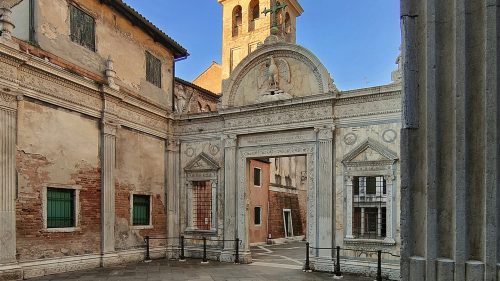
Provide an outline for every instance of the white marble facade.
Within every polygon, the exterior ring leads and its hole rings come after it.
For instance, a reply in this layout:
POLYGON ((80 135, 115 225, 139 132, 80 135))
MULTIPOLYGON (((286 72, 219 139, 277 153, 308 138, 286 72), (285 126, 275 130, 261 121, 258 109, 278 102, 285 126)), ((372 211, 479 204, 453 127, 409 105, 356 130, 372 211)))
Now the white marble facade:
MULTIPOLYGON (((376 265, 376 255, 370 251, 381 249, 394 255, 383 254, 383 274, 396 280, 399 276, 399 249, 400 245, 399 230, 399 141, 400 119, 400 84, 392 84, 379 87, 342 92, 338 91, 326 70, 315 56, 302 47, 270 39, 265 44, 242 61, 236 68, 230 78, 223 83, 223 98, 218 112, 182 117, 173 131, 180 144, 180 169, 185 169, 193 159, 205 155, 220 167, 217 176, 217 198, 220 208, 217 212, 217 230, 211 234, 217 239, 233 239, 237 237, 242 241, 239 259, 250 263, 251 255, 248 239, 248 198, 246 192, 249 159, 288 156, 305 156, 307 164, 306 178, 307 200, 307 237, 313 248, 328 248, 338 246, 357 250, 345 253, 349 256, 343 263, 344 269, 352 272, 373 273, 376 265), (353 176, 383 176, 386 180, 388 189, 386 203, 387 209, 386 236, 375 240, 352 238, 352 195, 349 178, 353 176), (280 84, 266 85, 260 79, 265 79, 265 62, 272 59, 289 67, 277 74, 280 84), (263 102, 262 95, 273 95, 273 100, 263 102), (277 88, 270 90, 271 85, 277 88)), ((181 229, 189 229, 190 215, 189 176, 187 171, 181 174, 181 186, 186 186, 180 198, 181 229)), ((329 271, 332 267, 332 250, 311 250, 315 269, 329 271)), ((232 261, 234 257, 234 244, 227 242, 222 244, 221 261, 232 261)), ((189 231, 185 234, 196 236, 196 231, 189 231)))

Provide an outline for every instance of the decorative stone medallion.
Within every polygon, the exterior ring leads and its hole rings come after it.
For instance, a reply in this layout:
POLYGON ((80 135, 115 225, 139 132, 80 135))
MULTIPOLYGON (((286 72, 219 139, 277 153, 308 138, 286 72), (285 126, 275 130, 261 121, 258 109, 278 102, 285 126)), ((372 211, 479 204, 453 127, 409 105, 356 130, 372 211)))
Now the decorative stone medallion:
POLYGON ((384 131, 382 135, 382 139, 387 143, 394 143, 397 137, 397 132, 392 129, 388 129, 384 131))
POLYGON ((209 150, 211 155, 215 156, 216 155, 220 152, 220 149, 218 145, 216 145, 210 144, 209 150))
POLYGON ((344 136, 344 143, 347 145, 352 145, 356 143, 357 139, 357 138, 356 134, 352 133, 349 133, 344 136))
POLYGON ((195 152, 194 148, 190 146, 189 145, 185 152, 185 155, 189 157, 190 157, 194 156, 195 152))

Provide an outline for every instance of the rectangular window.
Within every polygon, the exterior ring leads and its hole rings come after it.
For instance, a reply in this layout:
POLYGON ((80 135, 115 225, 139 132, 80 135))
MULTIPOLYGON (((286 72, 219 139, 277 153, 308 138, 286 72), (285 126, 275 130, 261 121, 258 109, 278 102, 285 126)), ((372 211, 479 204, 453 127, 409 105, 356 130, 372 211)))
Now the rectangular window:
POLYGON ((376 181, 377 183, 377 178, 375 177, 366 177, 366 194, 370 194, 372 195, 376 194, 377 186, 376 181))
POLYGON ((133 195, 133 225, 136 226, 141 226, 150 225, 150 196, 148 195, 133 195))
POLYGON ((70 8, 70 26, 71 40, 95 52, 95 22, 94 18, 75 6, 71 5, 70 8))
POLYGON ((163 87, 162 86, 161 79, 161 75, 162 65, 160 59, 157 58, 150 53, 146 51, 146 80, 159 88, 163 87))
POLYGON ((211 230, 212 216, 212 187, 210 181, 194 181, 193 184, 193 196, 194 200, 193 204, 194 210, 194 226, 199 230, 211 230))
POLYGON ((360 191, 359 180, 360 178, 358 177, 354 177, 353 180, 352 185, 353 183, 352 189, 353 187, 353 194, 355 195, 359 195, 360 191))
POLYGON ((254 168, 254 186, 258 186, 260 187, 262 183, 262 179, 261 170, 260 168, 254 168))
POLYGON ((261 225, 261 207, 255 207, 254 210, 254 224, 257 225, 261 225))
POLYGON ((47 228, 64 228, 75 227, 75 191, 71 189, 67 189, 47 188, 47 228))

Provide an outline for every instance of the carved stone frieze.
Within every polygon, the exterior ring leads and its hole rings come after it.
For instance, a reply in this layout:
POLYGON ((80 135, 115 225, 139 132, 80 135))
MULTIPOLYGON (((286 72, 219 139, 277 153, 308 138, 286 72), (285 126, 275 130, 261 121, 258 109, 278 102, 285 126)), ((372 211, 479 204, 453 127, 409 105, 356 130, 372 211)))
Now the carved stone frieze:
POLYGON ((335 105, 335 118, 347 118, 365 116, 387 114, 401 112, 401 106, 400 91, 396 92, 392 92, 373 95, 355 97, 337 101, 335 105))
POLYGON ((16 80, 17 78, 17 70, 16 66, 13 65, 9 63, 7 63, 11 61, 7 61, 5 58, 1 57, 0 58, 0 79, 4 79, 12 82, 16 80))
POLYGON ((133 123, 139 125, 149 128, 153 129, 160 132, 165 132, 167 128, 167 120, 155 114, 153 114, 141 109, 123 102, 106 101, 106 112, 114 115, 122 119, 133 123))
POLYGON ((269 133, 246 136, 241 137, 240 143, 240 147, 254 146, 261 145, 268 145, 281 143, 286 144, 301 142, 310 142, 315 141, 314 130, 300 131, 295 130, 293 131, 274 133, 269 133))
POLYGON ((331 105, 322 103, 324 104, 314 104, 299 106, 266 109, 254 111, 237 115, 233 117, 229 117, 226 122, 226 128, 234 129, 239 128, 258 127, 262 126, 279 125, 321 120, 333 118, 333 110, 331 105))
POLYGON ((98 92, 95 92, 89 89, 73 84, 53 75, 48 75, 26 68, 19 72, 19 81, 22 86, 37 92, 43 93, 45 95, 49 96, 84 107, 100 111, 102 107, 102 101, 98 92))

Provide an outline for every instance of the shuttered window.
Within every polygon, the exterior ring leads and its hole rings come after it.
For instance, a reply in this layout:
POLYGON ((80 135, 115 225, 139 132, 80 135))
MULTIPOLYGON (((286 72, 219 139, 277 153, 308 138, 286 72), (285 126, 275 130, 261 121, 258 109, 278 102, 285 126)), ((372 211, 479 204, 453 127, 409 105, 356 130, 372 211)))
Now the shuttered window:
POLYGON ((156 86, 160 88, 161 88, 161 67, 162 69, 161 61, 150 53, 146 51, 146 80, 156 86))
POLYGON ((133 226, 149 225, 150 223, 150 196, 144 195, 133 195, 133 226))
POLYGON ((95 52, 95 19, 80 9, 74 6, 70 6, 70 24, 71 40, 95 52))
POLYGON ((75 191, 70 189, 65 189, 47 188, 47 228, 62 228, 75 227, 75 191))

